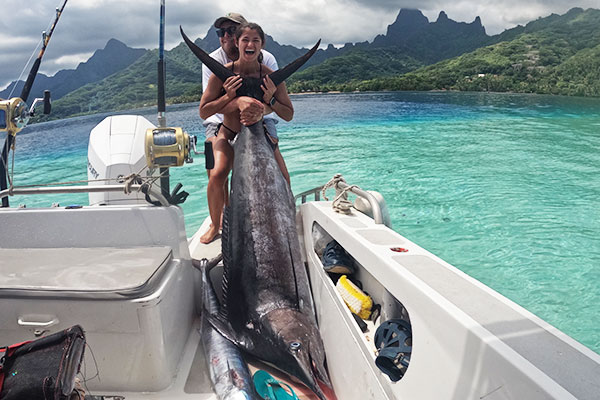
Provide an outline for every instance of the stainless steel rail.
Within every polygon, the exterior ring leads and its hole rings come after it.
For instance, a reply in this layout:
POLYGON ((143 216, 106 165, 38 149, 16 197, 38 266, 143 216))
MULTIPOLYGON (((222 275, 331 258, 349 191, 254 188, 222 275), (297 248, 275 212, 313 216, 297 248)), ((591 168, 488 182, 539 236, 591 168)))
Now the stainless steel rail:
MULTIPOLYGON (((0 192, 0 199, 8 196, 21 195, 53 194, 66 193, 86 193, 109 192, 124 192, 124 185, 87 185, 85 186, 43 187, 33 188, 13 188, 6 189, 0 192)), ((169 206, 168 200, 158 191, 150 187, 149 194, 156 199, 164 206, 169 206)), ((143 185, 135 184, 130 186, 131 192, 135 192, 140 191, 143 185)))
POLYGON ((309 196, 314 194, 314 200, 316 201, 320 201, 320 195, 324 186, 320 186, 303 192, 299 194, 294 197, 295 203, 299 199, 301 199, 301 204, 305 204, 307 200, 307 196, 309 196))
MULTIPOLYGON (((358 196, 363 198, 368 201, 371 207, 374 222, 377 224, 385 224, 380 203, 373 195, 357 187, 352 187, 346 183, 341 181, 336 183, 336 192, 339 190, 347 190, 358 196)), ((320 194, 324 186, 324 185, 306 191, 299 194, 294 197, 295 202, 296 201, 301 198, 301 204, 306 203, 307 197, 314 194, 314 201, 320 201, 320 194)))

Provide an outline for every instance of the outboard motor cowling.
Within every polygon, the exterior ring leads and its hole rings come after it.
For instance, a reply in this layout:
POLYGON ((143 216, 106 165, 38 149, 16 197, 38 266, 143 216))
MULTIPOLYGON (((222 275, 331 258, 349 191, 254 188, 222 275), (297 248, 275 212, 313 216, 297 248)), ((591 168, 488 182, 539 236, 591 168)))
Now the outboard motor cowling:
MULTIPOLYGON (((107 117, 95 127, 90 134, 88 150, 88 177, 89 181, 100 180, 96 182, 90 182, 90 185, 112 185, 124 182, 124 179, 133 173, 139 174, 144 177, 154 175, 159 175, 157 171, 146 168, 145 141, 146 130, 156 128, 153 124, 144 117, 135 115, 121 115, 107 117)), ((146 204, 144 193, 125 194, 124 192, 89 193, 89 205, 128 204, 146 204)))

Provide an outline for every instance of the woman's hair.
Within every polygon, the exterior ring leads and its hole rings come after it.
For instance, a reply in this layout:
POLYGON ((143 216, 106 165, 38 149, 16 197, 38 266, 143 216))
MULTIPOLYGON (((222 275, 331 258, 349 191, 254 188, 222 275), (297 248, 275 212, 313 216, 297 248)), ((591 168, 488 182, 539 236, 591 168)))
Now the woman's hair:
MULTIPOLYGON (((241 23, 237 28, 235 32, 235 38, 237 42, 245 30, 248 29, 256 31, 261 39, 263 47, 265 43, 265 35, 263 29, 258 24, 250 22, 241 23)), ((258 63, 262 63, 263 59, 263 55, 261 51, 258 57, 258 63)))

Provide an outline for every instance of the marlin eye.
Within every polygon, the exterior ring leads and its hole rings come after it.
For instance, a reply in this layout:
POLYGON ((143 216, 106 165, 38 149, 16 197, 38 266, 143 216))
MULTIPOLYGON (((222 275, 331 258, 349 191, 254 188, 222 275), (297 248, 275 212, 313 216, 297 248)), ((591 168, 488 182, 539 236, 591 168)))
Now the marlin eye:
POLYGON ((289 346, 290 350, 295 352, 301 349, 301 343, 297 342, 291 342, 289 346))

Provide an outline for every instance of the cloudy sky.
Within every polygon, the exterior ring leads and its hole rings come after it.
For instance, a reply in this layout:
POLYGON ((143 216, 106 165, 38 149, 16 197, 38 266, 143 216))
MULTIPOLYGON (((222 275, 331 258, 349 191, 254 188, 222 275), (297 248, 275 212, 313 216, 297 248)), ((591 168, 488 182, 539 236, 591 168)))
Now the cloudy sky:
MULTIPOLYGON (((259 0, 255 1, 211 0, 166 0, 166 48, 170 49, 181 42, 177 26, 182 25, 191 38, 203 37, 216 18, 229 11, 241 12, 248 20, 260 23, 267 33, 281 44, 290 44, 301 47, 310 45, 320 38, 324 44, 342 45, 347 42, 372 41, 375 36, 386 32, 387 26, 393 22, 401 8, 420 9, 431 22, 435 21, 440 11, 445 11, 450 19, 460 22, 471 22, 479 15, 488 34, 493 35, 507 29, 553 13, 562 14, 575 6, 583 8, 600 8, 600 0, 366 0, 259 0)), ((159 0, 69 0, 44 57, 40 71, 50 76, 61 69, 73 68, 91 56, 96 49, 103 48, 109 39, 116 38, 131 47, 142 48, 157 48, 159 0)), ((57 7, 61 6, 64 0, 0 0, 2 11, 0 18, 0 89, 18 78, 31 55, 37 56, 36 46, 40 44, 42 31, 49 29, 57 7)), ((27 77, 28 67, 22 79, 27 77)))

